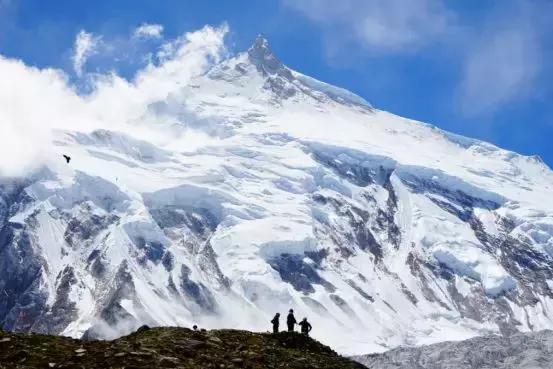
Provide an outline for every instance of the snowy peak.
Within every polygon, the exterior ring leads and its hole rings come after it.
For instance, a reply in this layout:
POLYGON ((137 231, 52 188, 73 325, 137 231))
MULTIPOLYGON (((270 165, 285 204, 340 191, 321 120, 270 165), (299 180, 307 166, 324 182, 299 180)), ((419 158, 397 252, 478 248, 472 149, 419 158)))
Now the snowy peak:
POLYGON ((59 158, 45 169, 15 183, 0 177, 0 296, 0 323, 5 329, 109 337, 144 324, 266 329, 273 313, 291 308, 317 323, 313 335, 347 353, 382 351, 391 347, 466 338, 485 333, 512 333, 553 327, 553 173, 535 161, 479 141, 449 134, 436 128, 375 109, 355 94, 288 69, 273 53, 264 37, 258 37, 250 49, 218 64, 147 107, 145 118, 138 118, 126 132, 113 132, 113 128, 86 133, 56 131, 52 144, 72 157, 70 165, 59 158))
POLYGON ((273 53, 270 49, 269 43, 267 39, 261 34, 258 34, 254 42, 250 48, 249 50, 258 50, 263 51, 269 53, 273 53))
POLYGON ((259 34, 256 38, 253 44, 248 51, 248 57, 251 63, 255 65, 263 74, 274 75, 285 70, 285 66, 283 64, 274 54, 270 48, 268 40, 259 34))
MULTIPOLYGON (((206 83, 200 78, 193 83, 195 87, 194 95, 202 91, 198 89, 202 86, 209 89, 209 95, 216 89, 221 96, 239 96, 248 97, 247 105, 261 103, 261 106, 254 109, 266 109, 266 103, 276 107, 282 107, 288 103, 299 104, 307 103, 317 105, 322 109, 326 106, 338 104, 356 108, 367 112, 372 110, 371 105, 361 97, 344 89, 328 84, 302 74, 286 66, 272 51, 267 40, 259 34, 247 52, 241 53, 230 59, 224 61, 210 70, 206 77, 212 82, 206 83)), ((231 111, 229 115, 235 115, 238 111, 231 111)))

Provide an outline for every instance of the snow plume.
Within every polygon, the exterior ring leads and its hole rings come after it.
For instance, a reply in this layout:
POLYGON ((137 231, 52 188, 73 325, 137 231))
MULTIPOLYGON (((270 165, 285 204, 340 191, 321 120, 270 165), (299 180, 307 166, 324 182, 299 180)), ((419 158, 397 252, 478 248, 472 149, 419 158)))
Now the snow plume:
POLYGON ((73 65, 75 73, 80 77, 82 74, 84 65, 85 65, 88 58, 96 53, 99 45, 101 41, 101 36, 96 36, 83 30, 81 30, 77 35, 75 42, 73 58, 73 65))
MULTIPOLYGON (((228 30, 227 25, 219 27, 206 26, 200 30, 184 34, 175 40, 169 41, 164 45, 162 57, 138 71, 130 81, 114 73, 92 76, 93 91, 85 96, 79 95, 76 87, 70 84, 69 78, 63 71, 55 69, 40 69, 28 66, 21 61, 0 56, 0 106, 0 176, 18 176, 58 158, 60 154, 52 145, 52 131, 66 129, 84 131, 107 128, 135 133, 138 126, 147 127, 153 121, 148 106, 164 99, 169 95, 176 92, 191 78, 204 72, 225 54, 224 37, 228 30)), ((75 59, 77 70, 81 70, 83 64, 99 38, 86 33, 80 32, 77 38, 75 59)))
POLYGON ((162 25, 158 24, 149 24, 145 23, 135 29, 134 33, 134 37, 137 38, 145 39, 150 38, 158 39, 162 37, 162 35, 164 28, 162 25))

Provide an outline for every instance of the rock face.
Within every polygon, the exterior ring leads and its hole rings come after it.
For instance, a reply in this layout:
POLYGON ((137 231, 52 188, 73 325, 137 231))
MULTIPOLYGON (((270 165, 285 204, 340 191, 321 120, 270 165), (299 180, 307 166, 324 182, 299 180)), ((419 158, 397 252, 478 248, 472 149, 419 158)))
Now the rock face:
POLYGON ((489 369, 547 369, 552 367, 553 357, 553 331, 542 331, 537 333, 517 334, 507 337, 489 336, 475 338, 459 342, 447 342, 416 348, 398 348, 385 353, 355 357, 354 359, 372 369, 489 369))
POLYGON ((55 134, 53 146, 73 157, 69 165, 61 158, 24 178, 0 178, 0 323, 6 330, 107 338, 114 338, 144 325, 225 327, 267 330, 273 314, 293 308, 300 319, 307 315, 314 326, 313 336, 345 353, 379 352, 402 345, 419 345, 492 333, 504 334, 553 328, 553 173, 541 161, 504 150, 484 142, 456 136, 423 123, 412 121, 375 109, 358 96, 292 71, 272 53, 266 40, 259 38, 249 51, 223 61, 144 108, 144 116, 135 119, 186 138, 190 132, 206 139, 184 145, 162 145, 151 136, 105 130, 89 132, 60 131, 55 134))
POLYGON ((311 369, 364 369, 363 365, 338 355, 334 351, 314 340, 296 333, 258 334, 245 331, 223 330, 218 331, 196 332, 182 328, 156 328, 140 330, 128 336, 112 341, 83 341, 62 337, 39 335, 10 334, 0 331, 0 368, 161 368, 184 368, 188 369, 227 368, 267 369, 272 368, 311 369))

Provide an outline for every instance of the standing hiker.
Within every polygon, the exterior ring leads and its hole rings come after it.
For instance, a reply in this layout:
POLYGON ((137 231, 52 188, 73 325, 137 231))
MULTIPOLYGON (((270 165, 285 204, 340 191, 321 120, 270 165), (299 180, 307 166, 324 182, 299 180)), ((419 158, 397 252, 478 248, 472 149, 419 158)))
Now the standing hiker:
POLYGON ((273 333, 278 333, 279 331, 279 323, 280 313, 276 313, 274 317, 271 321, 271 322, 273 326, 273 333))
POLYGON ((312 330, 312 326, 311 325, 307 320, 307 318, 303 318, 303 319, 299 324, 301 328, 301 333, 304 335, 308 336, 310 331, 312 330))
POLYGON ((287 318, 287 324, 288 332, 292 332, 294 331, 294 327, 297 322, 295 318, 293 312, 294 314, 293 309, 290 309, 287 318))

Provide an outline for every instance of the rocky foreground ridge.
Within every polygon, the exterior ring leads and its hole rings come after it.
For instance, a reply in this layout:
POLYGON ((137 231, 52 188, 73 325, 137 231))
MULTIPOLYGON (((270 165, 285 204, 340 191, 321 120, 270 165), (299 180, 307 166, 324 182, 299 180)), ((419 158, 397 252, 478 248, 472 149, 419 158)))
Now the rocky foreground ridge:
POLYGON ((277 335, 234 330, 216 330, 204 332, 193 331, 185 328, 142 328, 133 334, 111 341, 86 341, 51 335, 9 333, 0 330, 0 368, 139 368, 278 368, 321 368, 344 369, 365 368, 364 366, 340 356, 328 347, 312 339, 296 333, 281 333, 277 335))

